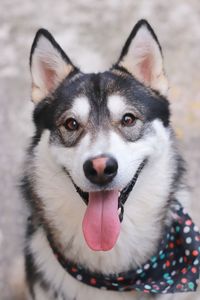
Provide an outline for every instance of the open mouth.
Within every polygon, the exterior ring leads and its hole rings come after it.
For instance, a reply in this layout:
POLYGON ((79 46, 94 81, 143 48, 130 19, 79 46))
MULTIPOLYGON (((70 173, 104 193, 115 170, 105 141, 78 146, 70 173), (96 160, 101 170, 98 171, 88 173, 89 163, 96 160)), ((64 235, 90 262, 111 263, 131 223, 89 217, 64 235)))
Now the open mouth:
POLYGON ((92 250, 97 251, 106 251, 111 250, 114 246, 118 238, 120 231, 120 223, 123 221, 124 205, 138 178, 140 173, 144 167, 148 159, 144 159, 138 168, 131 181, 120 191, 116 189, 110 190, 104 190, 93 192, 84 192, 72 181, 77 191, 85 203, 86 203, 87 207, 82 224, 83 232, 86 241, 88 245, 92 250))

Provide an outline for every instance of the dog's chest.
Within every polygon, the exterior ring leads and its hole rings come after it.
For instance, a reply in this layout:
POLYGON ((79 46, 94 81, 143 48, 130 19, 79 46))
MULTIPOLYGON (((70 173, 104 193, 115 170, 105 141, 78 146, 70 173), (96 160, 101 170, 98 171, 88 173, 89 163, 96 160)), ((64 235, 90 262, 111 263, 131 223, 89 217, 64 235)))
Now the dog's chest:
POLYGON ((135 292, 119 292, 107 291, 103 289, 91 287, 78 281, 80 280, 79 276, 75 279, 65 271, 61 265, 58 262, 49 246, 46 242, 45 238, 40 233, 36 238, 32 240, 29 247, 32 254, 36 272, 39 272, 38 280, 33 284, 33 288, 35 297, 35 300, 42 300, 46 299, 51 300, 92 300, 100 300, 104 299, 111 300, 131 300, 154 299, 144 294, 139 294, 135 292))

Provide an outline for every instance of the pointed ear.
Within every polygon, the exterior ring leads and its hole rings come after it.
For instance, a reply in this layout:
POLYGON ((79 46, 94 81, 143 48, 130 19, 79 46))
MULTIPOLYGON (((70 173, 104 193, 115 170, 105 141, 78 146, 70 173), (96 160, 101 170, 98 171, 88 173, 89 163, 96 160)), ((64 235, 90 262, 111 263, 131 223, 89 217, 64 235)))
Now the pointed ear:
POLYGON ((137 79, 144 84, 160 92, 161 94, 166 95, 168 88, 168 84, 165 75, 163 67, 163 60, 161 47, 155 34, 153 30, 149 24, 146 20, 140 20, 135 26, 132 31, 124 46, 120 57, 117 65, 126 69, 130 73, 137 79))
POLYGON ((40 29, 37 33, 34 40, 31 51, 30 58, 30 65, 32 80, 32 98, 33 102, 38 103, 55 90, 58 86, 72 71, 76 69, 73 65, 70 60, 48 31, 44 29, 40 29))

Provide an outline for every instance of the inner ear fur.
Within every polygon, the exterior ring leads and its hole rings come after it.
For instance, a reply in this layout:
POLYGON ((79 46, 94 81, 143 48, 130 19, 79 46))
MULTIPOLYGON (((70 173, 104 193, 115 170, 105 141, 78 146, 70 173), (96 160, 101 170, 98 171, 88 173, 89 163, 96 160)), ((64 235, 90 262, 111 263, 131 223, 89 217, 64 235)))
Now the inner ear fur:
POLYGON ((30 59, 30 65, 32 81, 32 100, 35 104, 42 100, 55 90, 59 85, 70 73, 76 69, 68 57, 52 36, 48 31, 44 29, 40 29, 36 34, 31 50, 30 59))
POLYGON ((134 27, 123 48, 119 59, 117 65, 124 68, 131 74, 139 81, 145 85, 160 92, 162 95, 166 95, 168 90, 168 83, 165 74, 164 70, 163 61, 162 50, 158 40, 152 28, 146 20, 140 20, 134 27))

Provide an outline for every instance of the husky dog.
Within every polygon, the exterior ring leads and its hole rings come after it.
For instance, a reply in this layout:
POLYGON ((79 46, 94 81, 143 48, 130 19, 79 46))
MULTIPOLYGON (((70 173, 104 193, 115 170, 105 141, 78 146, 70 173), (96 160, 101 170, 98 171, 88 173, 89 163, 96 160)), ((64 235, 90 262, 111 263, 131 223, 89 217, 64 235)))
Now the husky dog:
POLYGON ((32 100, 35 104, 34 119, 36 130, 29 150, 22 184, 23 192, 30 208, 30 217, 27 223, 26 269, 30 295, 30 299, 41 300, 45 299, 52 300, 93 300, 142 299, 143 295, 136 292, 123 292, 109 291, 91 286, 81 282, 81 276, 74 277, 65 270, 54 253, 52 244, 58 249, 64 259, 78 265, 84 266, 86 270, 100 274, 115 274, 136 268, 146 262, 156 252, 165 225, 171 222, 170 204, 172 197, 183 202, 185 190, 183 180, 184 170, 181 159, 176 149, 175 137, 170 126, 170 115, 169 104, 166 98, 168 86, 164 71, 161 47, 153 30, 145 20, 141 20, 134 27, 123 48, 117 63, 109 70, 102 73, 83 74, 70 60, 48 31, 40 29, 37 33, 31 49, 30 64, 32 79, 32 100))

